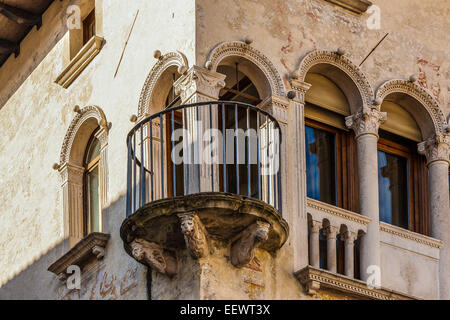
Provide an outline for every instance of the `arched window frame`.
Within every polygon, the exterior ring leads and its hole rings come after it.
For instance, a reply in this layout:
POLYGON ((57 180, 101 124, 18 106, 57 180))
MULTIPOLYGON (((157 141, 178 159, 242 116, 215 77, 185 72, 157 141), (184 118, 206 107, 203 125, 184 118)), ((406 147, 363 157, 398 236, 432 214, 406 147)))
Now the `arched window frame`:
POLYGON ((83 165, 85 154, 89 141, 93 134, 100 143, 100 157, 99 161, 100 175, 100 208, 99 213, 102 217, 108 202, 108 134, 111 124, 107 122, 104 112, 99 106, 88 106, 81 109, 78 107, 74 108, 77 114, 70 124, 65 136, 60 156, 60 161, 57 167, 61 177, 64 224, 64 233, 65 237, 69 238, 69 246, 72 247, 87 235, 88 230, 86 227, 85 208, 84 210, 85 197, 83 193, 85 169, 83 165))

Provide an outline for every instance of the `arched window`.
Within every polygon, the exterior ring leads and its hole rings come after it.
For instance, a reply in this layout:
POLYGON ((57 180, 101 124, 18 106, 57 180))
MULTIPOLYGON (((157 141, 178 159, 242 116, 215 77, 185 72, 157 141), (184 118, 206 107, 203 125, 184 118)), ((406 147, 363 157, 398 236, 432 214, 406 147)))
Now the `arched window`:
POLYGON ((427 176, 426 157, 417 153, 417 143, 423 140, 421 130, 413 117, 406 109, 401 106, 405 97, 400 94, 393 94, 385 99, 380 109, 387 113, 387 121, 380 126, 378 146, 378 169, 379 191, 379 203, 380 221, 404 228, 413 231, 425 234, 429 233, 427 190, 427 176))
POLYGON ((356 146, 353 132, 345 127, 345 116, 351 115, 349 104, 345 95, 336 84, 324 75, 312 72, 307 74, 304 80, 312 85, 305 97, 305 129, 307 196, 313 199, 325 202, 354 212, 358 212, 356 146))
POLYGON ((101 189, 100 178, 100 141, 96 138, 94 133, 91 137, 87 147, 84 162, 84 168, 85 170, 83 182, 84 196, 83 198, 84 202, 84 227, 83 227, 85 235, 86 235, 92 232, 101 232, 101 202, 100 198, 101 194, 100 187, 101 189))

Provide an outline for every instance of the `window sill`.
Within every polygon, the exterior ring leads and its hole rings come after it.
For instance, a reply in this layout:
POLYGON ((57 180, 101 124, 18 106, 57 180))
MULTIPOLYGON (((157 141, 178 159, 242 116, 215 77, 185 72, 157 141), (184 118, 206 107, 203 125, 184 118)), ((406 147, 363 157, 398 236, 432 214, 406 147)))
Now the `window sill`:
POLYGON ((64 88, 67 89, 71 84, 81 73, 89 64, 100 51, 104 40, 102 37, 95 36, 90 39, 78 53, 70 62, 68 66, 62 71, 55 81, 58 84, 64 88))
POLYGON ((308 295, 316 295, 319 290, 332 290, 340 292, 358 299, 385 300, 412 300, 419 299, 414 297, 383 288, 377 289, 370 289, 364 281, 349 278, 345 276, 320 269, 315 268, 311 266, 308 266, 294 273, 294 275, 300 283, 304 286, 305 290, 308 295))
POLYGON ((325 0, 327 1, 334 4, 351 11, 354 13, 361 14, 367 11, 368 7, 369 7, 373 4, 370 1, 366 0, 325 0))
POLYGON ((81 240, 65 254, 48 268, 49 271, 57 275, 63 282, 67 277, 67 268, 72 265, 78 265, 81 270, 93 261, 102 259, 104 257, 106 245, 111 235, 97 232, 93 232, 81 240))

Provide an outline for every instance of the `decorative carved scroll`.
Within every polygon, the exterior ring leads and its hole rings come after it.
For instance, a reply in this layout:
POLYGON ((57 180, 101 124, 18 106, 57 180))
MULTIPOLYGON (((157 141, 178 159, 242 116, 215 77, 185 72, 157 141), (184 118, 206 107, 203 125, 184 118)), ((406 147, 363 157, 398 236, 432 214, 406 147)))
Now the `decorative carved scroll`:
POLYGON ((190 253, 192 257, 197 259, 205 257, 209 254, 209 247, 207 237, 207 232, 202 223, 198 217, 195 213, 189 212, 191 213, 183 213, 177 214, 180 220, 181 230, 184 236, 186 246, 190 253))
POLYGON ((135 259, 160 273, 165 274, 169 276, 174 276, 177 272, 177 261, 175 255, 172 253, 163 249, 161 246, 156 243, 152 242, 142 239, 135 239, 130 245, 132 250, 132 254, 135 259))
POLYGON ((237 239, 232 243, 231 248, 231 262, 234 266, 238 267, 242 267, 249 263, 253 259, 254 255, 254 249, 258 247, 261 243, 268 238, 269 231, 270 227, 269 223, 261 221, 257 221, 248 227, 238 235, 237 239))

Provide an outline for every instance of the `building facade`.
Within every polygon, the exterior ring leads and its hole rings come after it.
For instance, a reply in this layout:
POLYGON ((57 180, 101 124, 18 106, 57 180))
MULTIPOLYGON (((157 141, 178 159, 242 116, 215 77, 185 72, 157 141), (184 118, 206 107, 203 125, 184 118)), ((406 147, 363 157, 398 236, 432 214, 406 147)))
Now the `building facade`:
POLYGON ((449 5, 443 0, 426 1, 412 0, 329 0, 243 1, 223 0, 117 1, 111 0, 7 1, 0 6, 0 171, 0 299, 450 299, 449 129, 447 120, 450 110, 448 95, 449 66, 447 61, 449 5))

